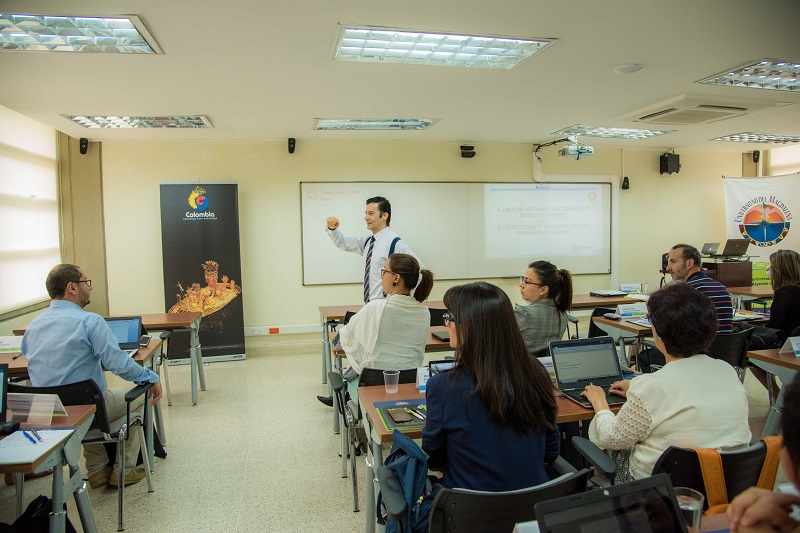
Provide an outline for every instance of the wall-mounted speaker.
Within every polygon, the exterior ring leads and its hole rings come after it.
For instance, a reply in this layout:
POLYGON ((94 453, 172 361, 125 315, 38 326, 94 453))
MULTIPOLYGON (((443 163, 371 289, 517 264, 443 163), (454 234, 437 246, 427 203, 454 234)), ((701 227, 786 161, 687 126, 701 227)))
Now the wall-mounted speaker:
POLYGON ((296 139, 294 138, 288 138, 288 150, 289 154, 293 154, 295 152, 296 144, 296 139))
POLYGON ((760 151, 756 150, 752 152, 752 159, 753 163, 758 163, 760 159, 760 151))
POLYGON ((678 173, 680 169, 679 155, 671 153, 666 153, 660 156, 660 174, 669 173, 678 173))
POLYGON ((629 179, 626 175, 623 179, 621 187, 623 190, 627 190, 630 188, 630 184, 629 179))
POLYGON ((84 155, 87 153, 88 149, 88 139, 86 138, 80 138, 79 141, 79 148, 80 154, 84 155))

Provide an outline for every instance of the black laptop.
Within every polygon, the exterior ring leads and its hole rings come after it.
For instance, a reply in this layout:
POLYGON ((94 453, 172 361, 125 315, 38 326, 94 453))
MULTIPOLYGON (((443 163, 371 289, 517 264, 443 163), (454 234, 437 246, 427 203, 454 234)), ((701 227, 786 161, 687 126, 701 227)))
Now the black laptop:
POLYGON ((652 477, 550 500, 536 504, 534 510, 540 533, 547 533, 626 533, 630 532, 645 533, 658 533, 687 532, 687 526, 683 519, 669 476, 665 474, 659 474, 652 477))
POLYGON ((604 336, 582 339, 575 339, 551 341, 549 347, 555 373, 557 388, 569 399, 587 408, 592 408, 591 403, 584 397, 580 395, 587 385, 593 384, 602 387, 606 392, 606 400, 610 406, 623 404, 627 399, 607 392, 612 384, 623 379, 620 363, 618 359, 614 340, 610 337, 604 336))
POLYGON ((134 317, 110 317, 105 319, 116 338, 119 344, 120 349, 127 352, 129 356, 135 355, 139 348, 139 339, 143 333, 142 320, 140 316, 134 317))
POLYGON ((746 254, 748 247, 750 243, 749 239, 728 239, 721 253, 717 254, 711 254, 711 257, 739 257, 746 254))
POLYGON ((449 331, 444 330, 446 331, 436 331, 431 333, 432 336, 439 341, 448 342, 450 341, 450 338, 449 331))

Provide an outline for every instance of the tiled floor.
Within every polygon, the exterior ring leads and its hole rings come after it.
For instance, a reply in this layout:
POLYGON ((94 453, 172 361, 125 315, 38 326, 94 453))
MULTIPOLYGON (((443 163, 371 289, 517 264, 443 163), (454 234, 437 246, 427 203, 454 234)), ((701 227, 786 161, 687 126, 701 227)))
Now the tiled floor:
MULTIPOLYGON (((361 512, 353 513, 349 478, 342 479, 338 437, 331 433, 331 411, 314 398, 326 389, 322 386, 318 343, 309 342, 299 345, 265 349, 248 349, 248 360, 213 363, 206 365, 207 390, 200 393, 198 406, 191 407, 188 366, 169 367, 173 404, 170 408, 162 399, 167 439, 167 459, 156 459, 155 492, 148 495, 145 481, 127 488, 126 495, 126 531, 170 533, 201 532, 361 532, 365 520, 364 497, 364 458, 360 457, 358 478, 361 512)), ((106 488, 89 491, 98 528, 102 532, 116 532, 116 491, 106 488)), ((749 373, 746 382, 751 410, 751 429, 758 436, 766 418, 767 399, 765 390, 749 373)), ((0 521, 11 522, 14 518, 15 488, 0 484, 0 521)), ((26 502, 41 494, 50 495, 51 477, 25 483, 26 502)), ((81 531, 74 503, 70 502, 68 512, 77 529, 81 531)))

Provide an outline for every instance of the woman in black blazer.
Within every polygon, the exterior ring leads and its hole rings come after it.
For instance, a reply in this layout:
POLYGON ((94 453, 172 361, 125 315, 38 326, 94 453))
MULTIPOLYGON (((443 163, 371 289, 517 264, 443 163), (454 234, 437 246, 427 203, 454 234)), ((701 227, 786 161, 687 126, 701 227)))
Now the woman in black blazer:
POLYGON ((779 250, 770 255, 770 264, 769 271, 771 282, 774 292, 769 321, 767 327, 782 330, 789 337, 796 328, 800 327, 800 254, 792 250, 779 250))
POLYGON ((555 460, 559 453, 560 437, 556 422, 557 408, 549 376, 545 368, 528 350, 516 322, 512 305, 508 297, 500 288, 483 281, 451 288, 444 294, 444 303, 448 311, 445 318, 457 364, 453 369, 432 376, 426 386, 427 419, 423 434, 422 448, 429 455, 428 468, 443 471, 442 483, 447 487, 491 491, 506 491, 534 486, 547 481, 544 464, 555 460))

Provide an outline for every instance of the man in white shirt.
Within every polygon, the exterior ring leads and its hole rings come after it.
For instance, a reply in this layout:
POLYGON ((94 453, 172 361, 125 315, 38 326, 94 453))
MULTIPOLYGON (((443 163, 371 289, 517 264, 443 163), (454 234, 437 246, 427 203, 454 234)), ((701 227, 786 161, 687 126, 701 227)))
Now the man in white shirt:
POLYGON ((426 267, 404 242, 389 227, 391 219, 391 203, 385 198, 379 196, 367 199, 364 219, 372 235, 359 237, 353 237, 345 236, 339 229, 339 219, 332 216, 327 218, 327 232, 335 246, 341 250, 360 254, 365 257, 364 285, 364 303, 384 297, 381 285, 381 270, 389 256, 393 253, 405 253, 413 256, 419 261, 421 268, 426 267))

